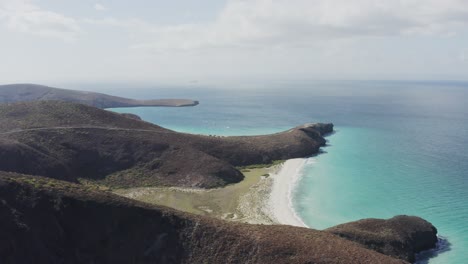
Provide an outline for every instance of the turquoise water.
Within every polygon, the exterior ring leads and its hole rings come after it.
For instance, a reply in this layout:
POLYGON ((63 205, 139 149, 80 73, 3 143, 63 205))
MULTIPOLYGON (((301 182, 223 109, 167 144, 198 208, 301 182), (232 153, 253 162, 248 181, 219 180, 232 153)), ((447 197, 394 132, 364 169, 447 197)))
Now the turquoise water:
POLYGON ((152 108, 112 109, 118 112, 129 112, 137 114, 146 120, 174 130, 194 133, 228 135, 260 134, 277 132, 306 122, 333 122, 336 127, 336 133, 327 137, 329 145, 323 149, 324 153, 311 158, 294 193, 294 207, 305 223, 311 227, 321 229, 341 223, 369 217, 386 218, 399 214, 418 215, 432 222, 450 245, 445 251, 427 260, 428 263, 468 263, 468 152, 468 83, 440 82, 344 82, 283 83, 251 91, 226 91, 197 88, 121 90, 120 95, 144 98, 153 97, 184 97, 200 100, 201 104, 193 108, 152 108))

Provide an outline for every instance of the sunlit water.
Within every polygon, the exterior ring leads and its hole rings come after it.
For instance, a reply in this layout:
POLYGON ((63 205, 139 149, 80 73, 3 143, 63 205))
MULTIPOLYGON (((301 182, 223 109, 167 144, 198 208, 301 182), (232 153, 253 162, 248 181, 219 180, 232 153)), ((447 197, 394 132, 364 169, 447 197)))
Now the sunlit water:
POLYGON ((140 115, 143 119, 174 130, 193 133, 227 135, 248 135, 278 132, 300 124, 311 122, 334 122, 336 133, 327 137, 329 144, 321 155, 311 158, 294 193, 294 205, 297 212, 306 224, 313 228, 322 229, 341 223, 369 217, 387 218, 400 214, 418 215, 433 223, 450 244, 449 250, 429 259, 428 263, 468 263, 468 129, 468 83, 364 82, 315 82, 299 84, 276 84, 267 89, 233 91, 209 90, 200 88, 121 90, 120 95, 143 98, 182 97, 200 100, 201 104, 195 107, 177 108, 135 108, 113 109, 118 112, 129 112, 140 115))

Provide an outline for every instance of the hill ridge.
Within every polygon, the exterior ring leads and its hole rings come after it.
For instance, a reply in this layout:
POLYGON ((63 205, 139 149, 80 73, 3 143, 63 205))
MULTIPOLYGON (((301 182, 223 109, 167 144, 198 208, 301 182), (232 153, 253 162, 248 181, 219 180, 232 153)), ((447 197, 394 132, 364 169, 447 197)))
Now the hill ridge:
POLYGON ((256 164, 267 164, 273 161, 306 156, 316 153, 325 143, 323 135, 333 130, 333 124, 315 124, 303 125, 284 132, 260 136, 214 137, 181 133, 139 120, 128 118, 123 115, 81 104, 57 101, 41 101, 0 105, 0 158, 10 162, 0 163, 0 170, 31 174, 36 174, 64 180, 77 181, 81 178, 98 181, 104 184, 117 187, 136 186, 171 186, 213 188, 241 181, 244 176, 235 167, 256 164))
POLYGON ((0 103, 13 103, 18 102, 41 101, 59 100, 64 101, 80 103, 93 106, 100 108, 107 108, 126 107, 147 106, 179 107, 190 106, 195 106, 199 104, 199 102, 195 100, 185 99, 163 99, 141 100, 132 99, 87 91, 71 90, 34 84, 8 84, 6 85, 0 85, 0 103))

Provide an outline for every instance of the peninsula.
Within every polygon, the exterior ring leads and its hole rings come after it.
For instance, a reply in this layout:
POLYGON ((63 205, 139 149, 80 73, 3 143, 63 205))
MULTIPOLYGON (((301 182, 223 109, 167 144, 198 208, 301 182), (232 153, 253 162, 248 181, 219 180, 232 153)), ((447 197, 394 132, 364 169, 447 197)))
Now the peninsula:
POLYGON ((229 199, 229 188, 245 181, 248 168, 316 154, 326 143, 324 136, 333 131, 333 124, 305 124, 277 134, 257 136, 218 137, 180 133, 140 120, 134 116, 122 115, 84 104, 72 102, 39 101, 0 104, 0 216, 0 231, 3 236, 0 246, 0 262, 5 263, 195 263, 409 263, 415 260, 416 253, 435 247, 437 242, 437 229, 428 222, 418 217, 400 216, 388 220, 371 219, 345 224, 323 231, 285 225, 255 225, 217 219, 211 217, 183 212, 166 207, 142 202, 117 195, 114 189, 143 188, 182 188, 194 190, 216 190, 223 193, 225 199, 229 199))
POLYGON ((298 127, 282 133, 260 136, 215 137, 180 133, 149 123, 112 112, 81 104, 57 101, 39 101, 33 102, 0 105, 0 170, 39 175, 75 182, 83 178, 113 187, 166 186, 214 188, 241 181, 244 177, 236 167, 257 164, 267 164, 273 161, 307 156, 318 152, 319 148, 326 143, 322 135, 333 130, 333 124, 311 124, 298 127))
POLYGON ((198 105, 198 101, 186 99, 165 99, 143 100, 138 100, 125 98, 99 93, 55 88, 33 84, 12 84, 8 85, 0 85, 0 103, 28 102, 29 101, 43 101, 56 100, 80 103, 100 108, 134 107, 143 106, 179 107, 188 106, 193 106, 198 105))

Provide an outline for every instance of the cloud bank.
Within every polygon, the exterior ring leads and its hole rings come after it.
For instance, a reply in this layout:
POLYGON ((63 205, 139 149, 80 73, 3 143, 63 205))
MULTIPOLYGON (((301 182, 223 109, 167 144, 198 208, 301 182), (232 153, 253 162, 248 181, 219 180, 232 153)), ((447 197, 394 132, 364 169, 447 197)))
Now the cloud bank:
POLYGON ((158 80, 165 78, 177 81, 181 79, 211 80, 216 77, 233 79, 302 78, 324 79, 347 78, 462 79, 467 79, 466 48, 468 44, 468 0, 225 0, 225 4, 207 14, 199 10, 189 19, 182 17, 185 11, 194 11, 157 1, 134 1, 125 6, 109 0, 94 2, 73 1, 66 7, 36 0, 0 0, 0 32, 5 35, 4 52, 0 51, 1 58, 10 57, 9 66, 0 69, 23 81, 24 65, 32 65, 32 58, 37 62, 31 69, 32 78, 47 76, 80 79, 97 79, 158 80), (156 11, 167 16, 165 20, 151 13, 156 11), (48 61, 48 69, 43 68, 41 61, 48 61), (38 53, 36 46, 39 42, 42 50, 38 53))
MULTIPOLYGON (((229 0, 215 20, 209 23, 190 24, 159 25, 136 18, 122 18, 110 17, 89 19, 85 17, 74 18, 55 12, 43 9, 27 0, 0 0, 0 21, 13 31, 43 36, 58 37, 66 40, 77 37, 84 25, 95 24, 120 27, 128 30, 145 33, 139 37, 139 42, 131 45, 135 48, 180 49, 233 46, 242 47, 257 47, 266 45, 305 44, 322 40, 361 37, 407 35, 455 35, 459 29, 468 24, 468 0, 416 0, 394 1, 356 0, 229 0)), ((94 9, 100 11, 108 10, 103 4, 95 3, 94 9)))
POLYGON ((151 32, 147 36, 148 41, 133 46, 137 48, 174 49, 187 49, 230 46, 241 47, 255 47, 285 45, 305 45, 323 40, 391 36, 435 35, 448 36, 457 34, 458 30, 468 25, 468 1, 462 0, 417 0, 395 1, 354 0, 230 0, 214 22, 205 24, 190 24, 174 25, 162 27, 154 25, 151 32))
POLYGON ((15 0, 0 0, 0 23, 4 25, 10 31, 34 35, 38 36, 58 38, 67 41, 74 40, 82 30, 77 20, 66 16, 56 12, 45 10, 29 1, 15 0))

